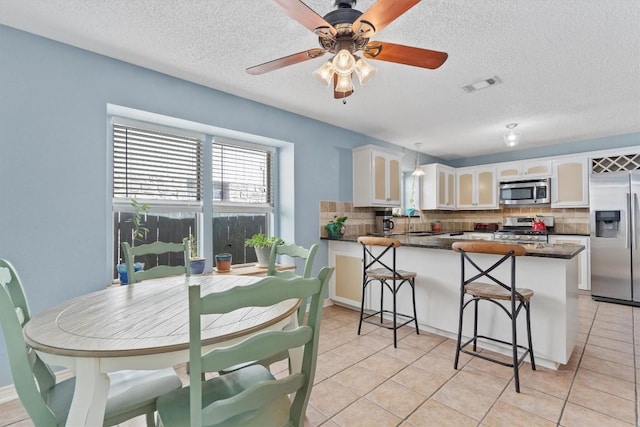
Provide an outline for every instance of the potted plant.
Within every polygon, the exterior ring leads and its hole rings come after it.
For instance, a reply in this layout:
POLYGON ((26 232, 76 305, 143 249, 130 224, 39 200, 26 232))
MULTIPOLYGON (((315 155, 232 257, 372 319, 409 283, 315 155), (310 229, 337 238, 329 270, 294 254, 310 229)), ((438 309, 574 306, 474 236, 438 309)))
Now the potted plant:
MULTIPOLYGON (((130 203, 134 210, 133 225, 131 236, 131 246, 134 247, 137 239, 141 239, 145 237, 145 233, 149 231, 144 225, 144 216, 149 210, 149 205, 146 203, 140 203, 134 198, 132 198, 130 203)), ((117 267, 120 283, 124 285, 128 283, 128 280, 125 263, 119 263, 117 267)), ((134 271, 140 271, 144 269, 144 263, 140 262, 134 262, 134 271)))
POLYGON ((188 240, 189 240, 190 254, 190 269, 192 274, 202 274, 205 266, 206 258, 198 256, 198 252, 197 241, 194 235, 190 233, 188 240))
POLYGON ((271 248, 274 243, 284 244, 284 241, 278 237, 268 237, 262 233, 256 233, 250 238, 245 240, 245 247, 252 247, 255 249, 258 262, 257 267, 268 267, 269 260, 271 248))
POLYGON ((325 227, 326 230, 329 237, 340 237, 345 234, 347 228, 343 225, 348 218, 347 216, 340 216, 334 215, 334 219, 329 222, 325 227))

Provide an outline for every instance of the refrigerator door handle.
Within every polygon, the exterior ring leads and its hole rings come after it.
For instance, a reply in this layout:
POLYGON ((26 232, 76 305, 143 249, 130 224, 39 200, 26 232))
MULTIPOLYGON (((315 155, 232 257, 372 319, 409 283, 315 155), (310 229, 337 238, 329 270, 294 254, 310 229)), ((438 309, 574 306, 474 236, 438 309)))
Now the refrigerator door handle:
POLYGON ((631 209, 632 207, 631 199, 631 195, 632 194, 628 193, 626 194, 627 198, 627 217, 628 229, 626 230, 625 247, 626 249, 630 249, 630 244, 631 230, 633 226, 635 218, 633 218, 633 213, 631 209))
POLYGON ((633 193, 633 210, 631 210, 631 233, 632 250, 636 250, 637 241, 636 226, 637 221, 638 217, 638 197, 637 193, 633 193))

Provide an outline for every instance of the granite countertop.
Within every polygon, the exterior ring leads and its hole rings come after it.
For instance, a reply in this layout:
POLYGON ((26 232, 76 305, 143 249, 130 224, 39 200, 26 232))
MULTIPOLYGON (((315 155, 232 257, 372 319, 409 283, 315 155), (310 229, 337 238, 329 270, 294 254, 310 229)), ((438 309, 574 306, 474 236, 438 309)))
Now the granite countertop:
MULTIPOLYGON (((400 241, 402 245, 412 247, 419 247, 431 249, 451 250, 452 243, 459 241, 468 241, 468 239, 460 239, 455 236, 449 236, 450 233, 443 233, 428 235, 419 235, 419 232, 414 234, 401 234, 389 236, 400 241)), ((557 244, 537 243, 535 244, 521 244, 527 251, 526 256, 553 258, 570 259, 574 257, 585 249, 583 245, 565 244, 557 244)), ((346 235, 339 238, 322 237, 323 240, 345 241, 350 242, 357 242, 359 235, 346 235)), ((495 241, 493 243, 502 243, 495 241)))

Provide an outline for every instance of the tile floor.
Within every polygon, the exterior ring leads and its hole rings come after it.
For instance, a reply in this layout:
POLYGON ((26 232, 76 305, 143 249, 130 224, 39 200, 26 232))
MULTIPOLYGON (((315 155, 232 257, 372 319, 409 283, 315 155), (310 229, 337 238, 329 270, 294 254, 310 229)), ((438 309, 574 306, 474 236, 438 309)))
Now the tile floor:
MULTIPOLYGON (((579 302, 580 330, 579 341, 570 362, 556 371, 540 367, 534 373, 526 363, 521 369, 521 394, 515 394, 511 369, 462 354, 462 369, 453 370, 454 341, 429 333, 417 334, 407 326, 399 331, 402 337, 397 349, 393 349, 391 331, 365 324, 362 336, 357 335, 357 312, 337 306, 325 307, 321 333, 316 378, 307 413, 307 426, 495 426, 637 426, 639 405, 637 385, 640 344, 636 347, 636 337, 640 343, 640 308, 595 302, 586 294, 582 294, 579 302)), ((0 426, 32 426, 17 400, 0 405, 0 426)), ((144 419, 139 418, 124 424, 128 427, 144 426, 144 419)), ((271 368, 276 372, 285 368, 282 363, 271 368)))

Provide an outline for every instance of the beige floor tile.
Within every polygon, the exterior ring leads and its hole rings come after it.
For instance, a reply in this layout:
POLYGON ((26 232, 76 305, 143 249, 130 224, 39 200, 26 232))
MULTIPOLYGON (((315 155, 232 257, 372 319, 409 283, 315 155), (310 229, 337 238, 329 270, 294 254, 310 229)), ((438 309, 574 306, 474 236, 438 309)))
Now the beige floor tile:
POLYGON ((324 334, 320 334, 318 346, 318 354, 322 354, 346 343, 352 340, 347 337, 342 335, 334 334, 332 330, 328 333, 324 334))
POLYGON ((415 334, 407 335, 406 337, 399 341, 398 346, 404 346, 406 345, 428 352, 432 350, 440 344, 446 340, 446 338, 441 336, 426 332, 421 332, 420 336, 415 334))
POLYGON ((504 402, 499 401, 494 405, 486 416, 482 421, 481 426, 502 427, 555 427, 556 423, 515 406, 510 405, 504 402))
POLYGON ((608 313, 603 313, 599 310, 595 317, 594 326, 600 322, 605 322, 618 324, 623 325, 633 325, 633 320, 631 314, 622 314, 620 315, 608 313))
POLYGON ((357 341, 350 341, 334 349, 333 348, 333 352, 340 355, 354 363, 358 362, 365 358, 370 356, 378 350, 362 345, 357 341))
MULTIPOLYGON (((453 367, 454 362, 454 358, 444 358, 439 355, 434 354, 434 352, 431 352, 412 363, 412 365, 429 373, 449 378, 460 372, 453 367)), ((461 370, 463 366, 460 362, 459 368, 461 370)))
POLYGON ((630 424, 617 419, 578 405, 569 402, 566 406, 562 418, 560 422, 560 426, 565 427, 629 427, 635 425, 632 423, 630 424))
POLYGON ((28 419, 28 416, 23 406, 19 399, 15 399, 0 405, 0 426, 14 425, 14 423, 24 420, 28 419))
POLYGON ((358 365, 354 365, 344 370, 332 377, 332 379, 338 382, 356 393, 360 396, 364 396, 372 390, 387 380, 385 376, 380 375, 375 372, 358 365))
POLYGON ((502 377, 493 375, 492 373, 476 369, 467 365, 455 376, 448 382, 451 384, 455 384, 473 389, 478 393, 497 399, 500 394, 504 391, 510 381, 511 377, 502 377))
POLYGON ((336 414, 359 398, 358 394, 334 380, 330 378, 313 387, 309 403, 322 413, 330 417, 336 414))
POLYGON ((407 366, 407 363, 395 358, 383 354, 379 352, 357 363, 357 365, 383 376, 387 378, 391 377, 407 366))
POLYGON ((388 346, 393 344, 392 341, 376 336, 372 336, 371 334, 364 335, 358 336, 352 341, 358 345, 362 345, 371 349, 375 351, 379 351, 388 346))
POLYGON ((584 349, 584 355, 597 358, 602 359, 613 362, 632 367, 634 366, 634 358, 631 354, 624 352, 591 344, 587 344, 584 349))
POLYGON ((585 368, 581 368, 578 372, 574 381, 574 388, 576 384, 578 384, 602 391, 627 400, 633 401, 635 398, 635 383, 632 381, 628 381, 593 371, 589 370, 585 368))
POLYGON ((484 393, 478 393, 477 389, 467 384, 455 383, 450 381, 445 384, 435 393, 431 399, 478 421, 483 418, 495 402, 496 396, 491 396, 484 393))
POLYGON ((575 373, 571 371, 552 370, 538 366, 536 372, 529 369, 521 369, 519 374, 521 387, 526 386, 562 399, 566 399, 575 373))
POLYGON ((329 377, 347 368, 352 365, 352 361, 351 361, 332 350, 331 351, 318 355, 317 360, 317 365, 316 369, 321 373, 329 377))
POLYGON ((592 335, 590 334, 586 345, 594 345, 618 351, 625 352, 629 354, 634 354, 634 347, 633 343, 620 341, 614 339, 592 335))
POLYGON ((498 401, 506 403, 512 406, 517 407, 529 413, 535 414, 548 420, 557 423, 561 415, 566 400, 564 400, 536 390, 530 387, 525 384, 521 384, 520 393, 516 393, 512 382, 500 396, 498 401))
POLYGON ((403 419, 404 419, 423 403, 427 398, 391 380, 382 384, 366 395, 366 398, 389 412, 403 419))
POLYGON ((311 405, 307 405, 307 409, 305 415, 305 424, 304 422, 305 427, 315 427, 321 425, 328 420, 328 417, 320 411, 311 405))
POLYGON ((636 414, 635 401, 624 399, 596 389, 579 384, 575 384, 572 388, 568 401, 587 407, 592 410, 618 419, 628 423, 635 423, 636 414))
POLYGON ((343 427, 353 427, 390 426, 388 427, 397 426, 402 420, 402 419, 390 413, 368 400, 363 398, 350 405, 331 420, 343 427))
POLYGON ((594 357, 588 355, 584 355, 581 362, 580 367, 612 376, 625 380, 632 378, 634 378, 634 368, 617 363, 594 357))
POLYGON ((395 358, 407 363, 412 363, 424 355, 426 351, 410 347, 405 347, 401 346, 395 349, 392 345, 383 349, 381 353, 395 358))
POLYGON ((411 365, 401 371, 390 379, 400 384, 425 397, 429 397, 439 389, 444 384, 448 381, 449 377, 441 376, 427 372, 411 365))
POLYGON ((433 400, 428 400, 413 413, 407 420, 411 425, 418 427, 471 427, 477 425, 477 421, 445 405, 439 403, 433 400))
POLYGON ((630 326, 621 326, 620 329, 609 329, 606 327, 602 327, 600 323, 598 328, 595 326, 591 328, 590 335, 596 337, 602 337, 628 343, 633 343, 634 336, 633 332, 633 328, 630 326))

